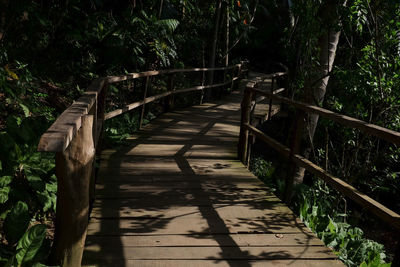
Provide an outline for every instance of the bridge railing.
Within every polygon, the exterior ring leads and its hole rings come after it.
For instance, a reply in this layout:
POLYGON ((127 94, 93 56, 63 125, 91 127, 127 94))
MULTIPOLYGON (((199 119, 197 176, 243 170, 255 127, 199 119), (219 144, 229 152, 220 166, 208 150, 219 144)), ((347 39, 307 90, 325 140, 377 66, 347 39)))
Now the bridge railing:
MULTIPOLYGON (((272 92, 268 92, 259 88, 260 83, 254 82, 249 82, 246 87, 241 106, 242 112, 238 154, 240 159, 244 163, 248 162, 250 155, 250 142, 251 138, 255 137, 265 143, 292 162, 292 169, 296 166, 302 167, 319 178, 344 195, 357 203, 363 208, 375 215, 397 230, 400 237, 400 215, 355 188, 341 179, 334 176, 316 164, 299 154, 302 131, 296 130, 302 128, 304 123, 305 114, 310 113, 317 114, 322 117, 333 121, 345 126, 356 129, 396 145, 400 145, 400 133, 377 125, 372 124, 316 106, 293 100, 275 94, 285 89, 279 89, 272 92), (254 104, 254 100, 256 94, 293 107, 297 109, 295 131, 289 148, 251 125, 251 109, 254 104)), ((285 180, 285 189, 284 196, 286 201, 289 201, 292 191, 294 182, 293 175, 288 175, 285 180)), ((399 260, 400 248, 398 244, 395 259, 396 264, 400 264, 399 260)))
POLYGON ((43 134, 38 145, 38 151, 55 153, 56 173, 58 183, 55 231, 54 241, 50 257, 53 263, 65 266, 80 266, 87 230, 89 211, 89 204, 94 196, 95 181, 94 176, 94 160, 105 121, 132 110, 141 108, 140 127, 143 120, 145 105, 165 97, 168 109, 173 107, 174 100, 173 96, 177 94, 194 91, 200 91, 204 94, 203 90, 233 86, 247 69, 246 61, 239 64, 227 67, 209 68, 175 69, 134 73, 118 76, 111 76, 94 80, 85 93, 60 115, 47 131, 43 134), (107 90, 110 84, 139 78, 146 78, 142 89, 143 99, 106 113, 107 90), (174 83, 174 75, 181 73, 197 73, 203 74, 203 81, 201 85, 185 88, 175 88, 174 83), (149 96, 148 89, 151 76, 169 75, 167 90, 159 94, 149 96), (216 82, 211 84, 204 84, 205 73, 219 71, 221 75, 215 78, 216 82))

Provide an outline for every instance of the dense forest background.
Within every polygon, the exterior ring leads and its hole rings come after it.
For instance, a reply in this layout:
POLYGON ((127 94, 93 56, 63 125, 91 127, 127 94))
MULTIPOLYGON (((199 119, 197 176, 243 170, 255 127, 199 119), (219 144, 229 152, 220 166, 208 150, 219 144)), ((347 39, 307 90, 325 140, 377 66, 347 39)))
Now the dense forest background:
MULTIPOLYGON (((322 0, 234 0, 162 0, 146 1, 138 0, 122 1, 100 0, 82 1, 76 0, 54 1, 0 0, 0 221, 1 237, 0 262, 9 266, 29 266, 45 262, 51 245, 57 188, 53 157, 35 151, 40 136, 62 111, 80 95, 94 78, 104 76, 155 69, 222 66, 248 59, 253 70, 266 73, 280 70, 286 65, 290 74, 290 96, 341 113, 394 130, 400 131, 400 21, 400 4, 393 0, 350 0, 344 1, 322 0)), ((395 211, 400 212, 400 148, 354 130, 339 127, 331 122, 310 117, 304 133, 304 155, 395 211)), ((308 174, 302 175, 299 169, 297 192, 292 204, 293 208, 308 225, 349 265, 379 266, 392 259, 396 242, 396 232, 373 218, 353 203, 308 174)), ((253 171, 280 194, 281 189, 279 165, 260 150, 252 161, 253 171)), ((111 121, 106 131, 111 141, 120 141, 127 134, 138 128, 137 116, 133 114, 111 121)), ((290 116, 283 121, 272 121, 278 139, 285 141, 291 124, 290 116)), ((129 87, 110 89, 116 98, 122 98, 129 93, 129 87)), ((148 115, 149 121, 153 115, 151 110, 148 115)))

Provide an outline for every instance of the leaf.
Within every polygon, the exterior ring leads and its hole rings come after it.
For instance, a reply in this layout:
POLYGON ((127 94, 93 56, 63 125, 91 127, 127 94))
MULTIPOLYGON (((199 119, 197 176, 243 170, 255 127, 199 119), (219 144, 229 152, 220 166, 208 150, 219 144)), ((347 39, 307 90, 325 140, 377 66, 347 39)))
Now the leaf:
POLYGON ((175 19, 163 19, 165 20, 160 20, 155 23, 158 25, 164 27, 170 31, 173 32, 178 27, 179 23, 179 21, 175 19))
POLYGON ((12 208, 10 212, 7 216, 4 225, 5 237, 10 244, 13 244, 17 242, 25 232, 29 225, 30 219, 28 208, 27 204, 23 202, 18 201, 16 205, 12 208))
POLYGON ((21 103, 19 103, 19 105, 22 109, 24 113, 25 117, 29 117, 30 113, 30 112, 29 108, 25 105, 21 103))
POLYGON ((9 77, 15 80, 18 80, 19 78, 16 73, 9 69, 8 65, 7 64, 4 68, 6 71, 9 77))
POLYGON ((32 261, 36 255, 41 246, 46 235, 46 229, 45 225, 39 224, 30 228, 23 236, 19 241, 17 248, 17 252, 15 256, 19 265, 23 265, 32 261))
POLYGON ((12 177, 10 176, 3 176, 1 177, 0 178, 0 188, 2 188, 7 186, 11 183, 12 179, 12 177))
POLYGON ((30 185, 33 189, 37 191, 41 191, 45 190, 45 184, 43 180, 40 177, 36 176, 32 176, 28 175, 27 178, 28 181, 30 185))
POLYGON ((0 204, 4 204, 9 198, 10 187, 3 187, 5 188, 0 188, 0 204))
POLYGON ((48 192, 37 192, 37 196, 40 202, 43 206, 43 211, 45 212, 52 208, 53 208, 54 211, 55 201, 55 194, 53 198, 48 192))

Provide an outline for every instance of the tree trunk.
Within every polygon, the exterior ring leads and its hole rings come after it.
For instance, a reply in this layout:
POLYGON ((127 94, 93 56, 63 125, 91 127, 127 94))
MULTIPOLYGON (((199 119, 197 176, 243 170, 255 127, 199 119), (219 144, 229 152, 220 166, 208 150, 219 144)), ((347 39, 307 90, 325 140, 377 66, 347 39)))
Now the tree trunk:
POLYGON ((160 0, 160 4, 159 8, 158 19, 162 19, 161 18, 163 7, 163 2, 165 1, 161 0, 160 0))
MULTIPOLYGON (((306 83, 310 86, 306 86, 305 101, 310 104, 320 106, 323 101, 332 69, 340 36, 340 31, 334 31, 332 27, 334 23, 338 24, 338 18, 332 16, 336 14, 335 10, 337 4, 334 0, 330 0, 322 9, 321 15, 324 22, 328 25, 329 30, 320 37, 319 42, 320 53, 319 56, 319 65, 316 73, 318 74, 306 83)), ((309 113, 307 117, 306 127, 302 129, 298 129, 298 131, 302 131, 303 136, 303 140, 305 140, 307 145, 303 149, 303 153, 305 157, 309 157, 312 146, 312 142, 318 122, 319 116, 316 114, 309 113)), ((305 169, 300 167, 296 167, 294 178, 295 183, 302 183, 303 181, 305 169)))
POLYGON ((229 64, 229 42, 230 24, 230 17, 229 10, 229 6, 227 3, 226 8, 226 51, 225 64, 226 68, 229 64))
MULTIPOLYGON (((222 4, 222 0, 218 0, 217 7, 215 13, 214 33, 213 36, 212 45, 210 53, 209 61, 208 66, 210 68, 214 68, 215 66, 216 54, 218 38, 219 28, 222 4)), ((213 83, 214 75, 214 71, 209 71, 208 74, 207 84, 211 84, 213 83)), ((208 94, 206 94, 206 99, 208 98, 208 94)))

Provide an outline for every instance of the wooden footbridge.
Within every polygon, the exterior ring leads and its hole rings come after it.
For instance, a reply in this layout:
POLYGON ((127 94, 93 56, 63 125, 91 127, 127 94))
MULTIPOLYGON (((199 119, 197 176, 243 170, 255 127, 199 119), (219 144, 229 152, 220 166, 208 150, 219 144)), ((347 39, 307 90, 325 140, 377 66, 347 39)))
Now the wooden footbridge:
MULTIPOLYGON (((257 118, 261 121, 278 112, 280 105, 286 98, 275 96, 283 89, 277 89, 276 81, 284 72, 255 79, 248 83, 244 99, 242 90, 236 90, 219 101, 198 105, 183 109, 172 109, 173 98, 175 94, 233 87, 243 73, 241 64, 225 68, 153 71, 99 79, 94 82, 84 96, 66 110, 41 139, 38 150, 56 152, 58 188, 56 234, 51 257, 55 262, 66 266, 105 266, 280 266, 331 266, 342 265, 333 252, 328 248, 294 215, 292 211, 246 168, 250 149, 249 135, 256 136, 307 169, 331 184, 328 177, 337 182, 333 186, 360 203, 368 202, 372 211, 377 211, 388 222, 400 223, 398 215, 360 193, 349 185, 329 175, 296 153, 296 141, 291 149, 273 141, 254 127, 251 122, 257 118), (162 99, 170 111, 163 114, 126 140, 126 144, 117 149, 97 149, 104 120, 140 107, 143 120, 144 105, 162 99), (143 99, 110 112, 105 112, 106 89, 108 84, 141 77, 145 79, 143 83, 143 99), (219 81, 211 85, 202 85, 181 89, 174 88, 172 76, 182 72, 198 72, 203 78, 206 71, 220 72, 219 81), (149 76, 168 75, 168 88, 161 92, 148 96, 149 76), (96 149, 100 159, 96 184, 93 168, 96 149), (89 214, 90 201, 93 208, 89 214)), ((398 138, 399 134, 389 133, 390 138, 398 138)))

